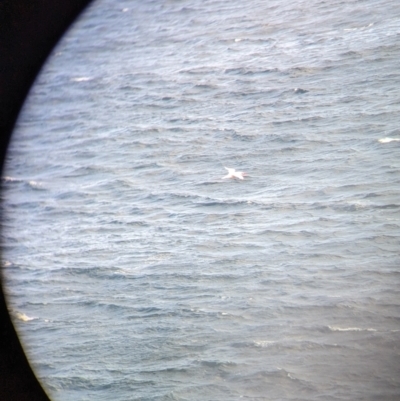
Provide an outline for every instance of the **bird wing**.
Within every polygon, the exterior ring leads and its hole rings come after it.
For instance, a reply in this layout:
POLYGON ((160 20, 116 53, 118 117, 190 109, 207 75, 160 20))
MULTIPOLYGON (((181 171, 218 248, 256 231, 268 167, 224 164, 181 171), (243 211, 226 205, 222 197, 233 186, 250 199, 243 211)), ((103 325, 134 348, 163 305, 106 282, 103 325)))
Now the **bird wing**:
POLYGON ((243 173, 241 172, 234 172, 233 176, 240 179, 244 179, 243 177, 243 173))

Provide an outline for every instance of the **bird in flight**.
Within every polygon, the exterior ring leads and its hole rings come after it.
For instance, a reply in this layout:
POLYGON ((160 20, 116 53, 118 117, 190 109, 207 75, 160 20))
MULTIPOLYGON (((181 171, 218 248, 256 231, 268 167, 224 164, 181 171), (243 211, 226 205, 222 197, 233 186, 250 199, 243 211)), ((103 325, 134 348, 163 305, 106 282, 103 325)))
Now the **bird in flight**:
POLYGON ((244 176, 248 175, 244 172, 239 172, 232 168, 229 168, 225 167, 225 168, 228 172, 229 173, 225 176, 221 178, 223 179, 234 178, 238 178, 242 180, 244 179, 244 176))

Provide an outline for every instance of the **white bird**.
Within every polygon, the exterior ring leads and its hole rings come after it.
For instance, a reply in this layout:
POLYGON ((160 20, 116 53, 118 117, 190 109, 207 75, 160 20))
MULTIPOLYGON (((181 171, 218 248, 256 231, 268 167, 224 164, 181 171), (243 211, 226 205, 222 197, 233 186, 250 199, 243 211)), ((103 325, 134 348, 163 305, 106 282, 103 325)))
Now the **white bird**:
POLYGON ((233 168, 229 168, 225 167, 225 168, 228 172, 229 173, 225 176, 221 178, 223 179, 234 178, 238 178, 242 180, 244 179, 244 176, 248 175, 244 172, 238 172, 234 169, 233 168))

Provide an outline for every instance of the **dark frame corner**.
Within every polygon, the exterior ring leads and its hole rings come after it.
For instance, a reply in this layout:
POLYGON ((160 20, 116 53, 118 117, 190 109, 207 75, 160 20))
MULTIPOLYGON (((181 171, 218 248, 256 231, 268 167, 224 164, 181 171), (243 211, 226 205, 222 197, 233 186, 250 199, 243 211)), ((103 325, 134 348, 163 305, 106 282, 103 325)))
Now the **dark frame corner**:
MULTIPOLYGON (((6 152, 14 126, 25 99, 34 80, 48 56, 58 41, 75 19, 90 2, 90 0, 1 0, 0 5, 0 145, 1 169, 4 163, 6 152)), ((2 285, 0 285, 0 401, 49 401, 48 397, 35 376, 29 364, 12 323, 7 308, 2 285)))

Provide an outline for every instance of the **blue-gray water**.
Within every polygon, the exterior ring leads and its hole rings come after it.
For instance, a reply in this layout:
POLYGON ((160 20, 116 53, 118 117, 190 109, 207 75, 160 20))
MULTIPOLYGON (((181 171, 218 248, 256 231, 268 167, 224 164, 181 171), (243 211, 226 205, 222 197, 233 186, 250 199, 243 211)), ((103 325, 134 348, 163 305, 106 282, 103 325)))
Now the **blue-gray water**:
POLYGON ((92 5, 55 50, 33 88, 18 123, 3 175, 3 263, 10 310, 38 378, 55 401, 98 400, 191 400, 198 401, 269 400, 400 400, 400 127, 400 4, 397 0, 331 1, 123 1, 101 0, 92 5), (249 173, 245 180, 222 180, 227 165, 249 173))

